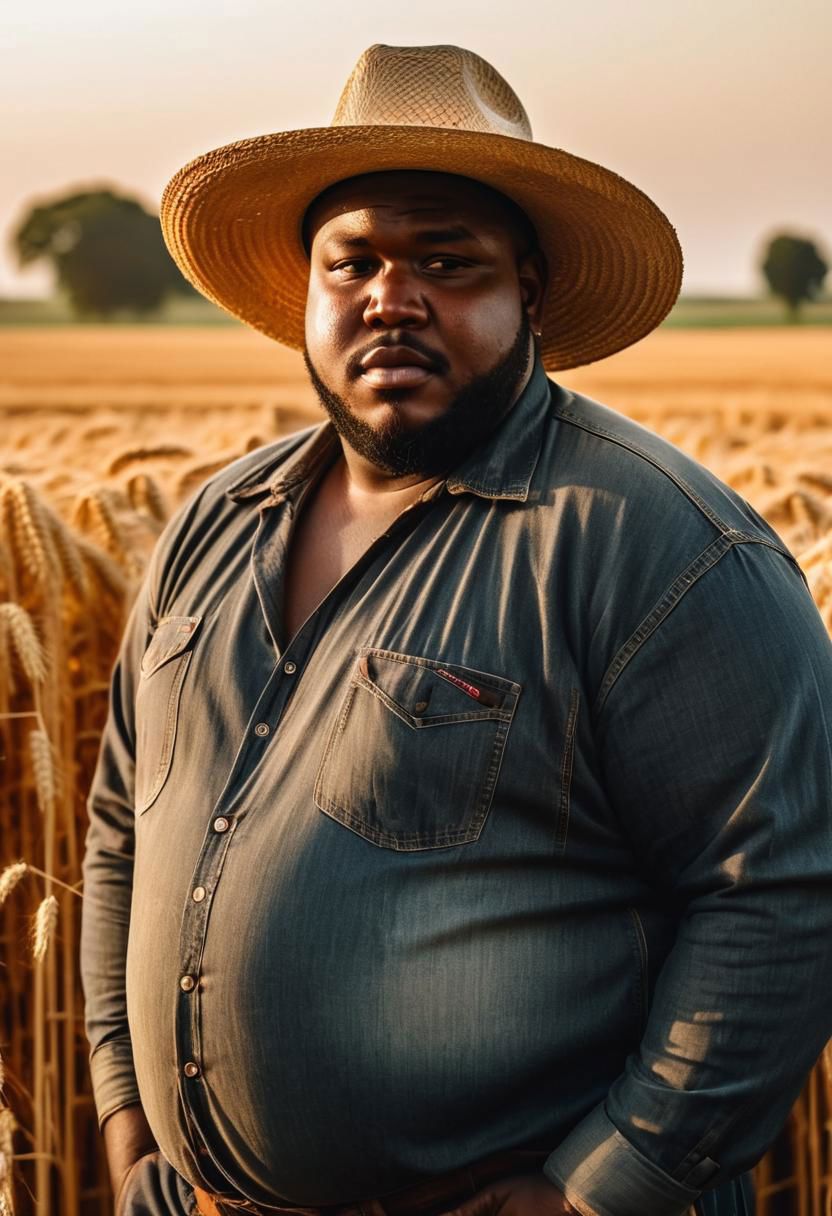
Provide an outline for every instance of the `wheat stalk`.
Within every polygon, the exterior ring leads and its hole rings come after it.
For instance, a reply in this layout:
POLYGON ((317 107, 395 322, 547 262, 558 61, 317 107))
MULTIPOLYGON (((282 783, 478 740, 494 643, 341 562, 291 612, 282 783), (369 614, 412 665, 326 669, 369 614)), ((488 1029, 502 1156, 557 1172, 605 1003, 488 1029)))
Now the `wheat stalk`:
POLYGON ((43 651, 36 634, 33 622, 27 611, 18 604, 10 602, 0 603, 0 618, 7 626, 11 642, 21 666, 32 684, 42 684, 46 677, 46 670, 43 651))
POLYGON ((79 553, 93 582, 90 593, 92 603, 102 593, 122 603, 125 599, 128 585, 123 571, 107 553, 81 536, 77 536, 75 540, 79 553))
POLYGON ((0 590, 8 594, 11 590, 13 579, 13 567, 12 556, 8 545, 0 539, 0 590))
POLYGON ((29 741, 39 809, 46 815, 54 810, 56 795, 55 772, 50 742, 45 732, 41 728, 29 732, 29 741))
POLYGON ((807 470, 797 473, 800 480, 804 481, 821 489, 832 492, 832 474, 819 470, 807 470))
POLYGON ((18 1126, 11 1111, 8 1107, 0 1108, 0 1216, 13 1216, 14 1211, 11 1186, 12 1182, 11 1165, 13 1158, 13 1134, 18 1126))
POLYGON ((109 464, 108 473, 112 475, 117 474, 132 463, 140 462, 162 458, 188 456, 193 455, 192 449, 177 444, 165 444, 153 446, 130 448, 118 454, 109 464))
POLYGON ((161 523, 167 518, 168 512, 164 497, 157 483, 146 473, 140 473, 131 477, 127 483, 127 492, 129 500, 134 509, 146 512, 154 519, 161 523))
POLYGON ((27 483, 20 481, 7 482, 5 490, 11 504, 15 527, 14 537, 24 566, 37 582, 46 582, 55 575, 58 565, 58 561, 40 501, 27 483))
POLYGON ((69 583, 73 588, 79 601, 83 602, 87 596, 89 589, 87 573, 84 566, 76 539, 66 525, 56 515, 47 515, 49 521, 52 541, 61 567, 69 583))
POLYGON ((17 690, 11 659, 10 636, 10 629, 6 614, 0 614, 0 673, 5 673, 7 682, 6 695, 12 697, 17 690))
POLYGON ((116 516, 117 499, 113 492, 103 488, 83 494, 78 501, 75 513, 75 521, 85 531, 92 533, 105 548, 112 552, 123 552, 126 548, 123 530, 116 516))
POLYGON ((35 961, 39 962, 43 960, 51 940, 57 919, 58 911, 58 902, 54 895, 49 894, 39 905, 34 918, 32 954, 35 961))
POLYGON ((6 866, 0 874, 0 907, 5 901, 26 873, 27 871, 27 863, 23 861, 19 861, 6 866))

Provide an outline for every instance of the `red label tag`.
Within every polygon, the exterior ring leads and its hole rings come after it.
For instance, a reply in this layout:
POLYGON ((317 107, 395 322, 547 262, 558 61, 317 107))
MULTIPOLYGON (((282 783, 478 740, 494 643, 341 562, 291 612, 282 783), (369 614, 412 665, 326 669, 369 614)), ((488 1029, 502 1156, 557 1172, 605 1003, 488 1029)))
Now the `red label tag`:
POLYGON ((467 682, 450 672, 444 669, 438 669, 437 673, 454 684, 468 695, 477 700, 481 699, 482 694, 480 689, 473 685, 467 682))

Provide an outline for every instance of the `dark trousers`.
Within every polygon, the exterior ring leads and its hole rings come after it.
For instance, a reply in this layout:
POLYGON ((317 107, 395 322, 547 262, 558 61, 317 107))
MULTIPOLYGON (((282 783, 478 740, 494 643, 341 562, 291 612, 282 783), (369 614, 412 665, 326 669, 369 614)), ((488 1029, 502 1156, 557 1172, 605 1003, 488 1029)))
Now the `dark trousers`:
MULTIPOLYGON (((385 1198, 321 1209, 260 1208, 215 1200, 216 1216, 254 1216, 258 1213, 320 1213, 324 1216, 437 1216, 467 1199, 497 1177, 540 1169, 545 1154, 529 1153, 524 1156, 519 1152, 506 1155, 505 1167, 501 1173, 491 1173, 486 1165, 444 1175, 428 1184, 394 1193, 385 1198)), ((201 1211, 194 1191, 158 1151, 143 1158, 132 1170, 123 1192, 117 1216, 215 1216, 202 1200, 201 1211)), ((692 1209, 692 1216, 754 1216, 755 1207, 751 1175, 747 1173, 713 1190, 703 1192, 692 1209)))

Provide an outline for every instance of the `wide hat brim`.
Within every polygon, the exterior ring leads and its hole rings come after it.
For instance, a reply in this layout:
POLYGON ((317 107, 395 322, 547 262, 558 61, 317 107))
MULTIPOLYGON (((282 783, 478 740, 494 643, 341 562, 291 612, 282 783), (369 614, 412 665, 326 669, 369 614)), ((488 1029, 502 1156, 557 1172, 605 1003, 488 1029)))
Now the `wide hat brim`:
POLYGON ((453 128, 360 125, 310 128, 251 138, 213 150, 188 163, 168 182, 161 203, 161 226, 167 246, 185 277, 206 297, 247 324, 291 348, 303 349, 309 263, 301 238, 302 218, 311 201, 326 187, 342 179, 373 171, 416 169, 458 174, 486 183, 514 200, 533 221, 548 264, 549 278, 539 351, 546 369, 553 371, 584 365, 609 356, 646 336, 665 318, 679 294, 684 260, 674 228, 652 199, 616 173, 581 157, 524 139, 453 128))

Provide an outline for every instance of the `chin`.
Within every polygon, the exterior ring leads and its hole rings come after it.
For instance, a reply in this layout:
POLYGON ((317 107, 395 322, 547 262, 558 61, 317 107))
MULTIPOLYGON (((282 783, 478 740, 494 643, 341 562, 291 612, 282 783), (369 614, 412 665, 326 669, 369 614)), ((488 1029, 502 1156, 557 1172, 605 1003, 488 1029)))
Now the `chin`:
POLYGON ((376 421, 389 420, 391 414, 395 414, 400 424, 411 424, 417 426, 430 422, 444 414, 451 404, 450 400, 437 400, 435 394, 420 394, 419 389, 390 389, 379 391, 374 391, 370 400, 357 402, 347 399, 349 407, 356 417, 365 419, 371 424, 376 421))

